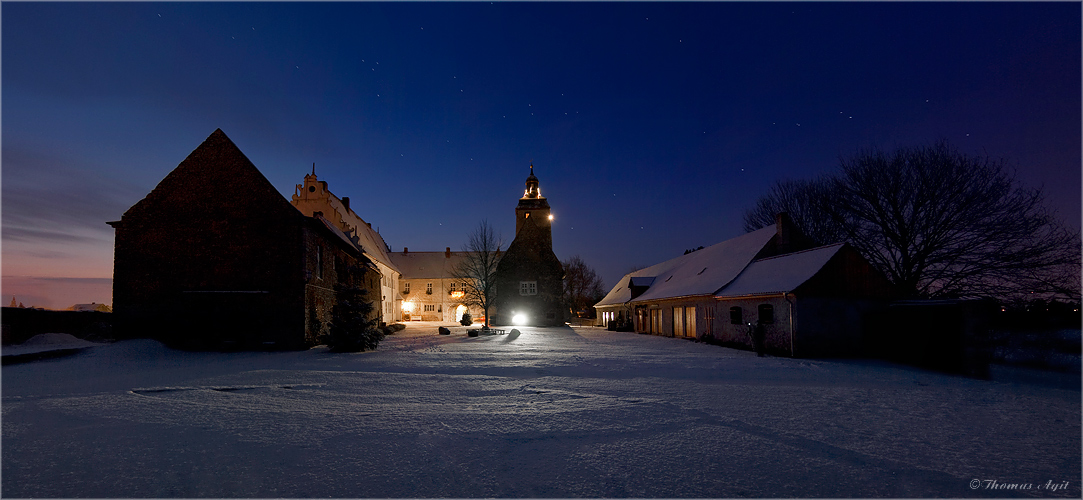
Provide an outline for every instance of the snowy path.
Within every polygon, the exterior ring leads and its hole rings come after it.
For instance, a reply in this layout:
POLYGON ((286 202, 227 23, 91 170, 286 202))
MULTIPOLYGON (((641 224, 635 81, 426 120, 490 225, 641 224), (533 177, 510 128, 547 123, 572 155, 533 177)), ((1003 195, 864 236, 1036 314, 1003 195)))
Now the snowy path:
POLYGON ((898 497, 1080 497, 1080 391, 1037 385, 972 380, 872 361, 832 361, 759 358, 750 353, 679 340, 586 328, 523 329, 522 335, 468 338, 455 328, 452 336, 436 336, 435 327, 414 325, 384 341, 378 352, 335 355, 321 349, 280 353, 187 353, 168 350, 153 341, 130 341, 89 349, 73 357, 3 367, 2 496, 9 497, 748 497, 821 496, 898 497), (1032 485, 1030 490, 971 489, 973 479, 1032 485), (1069 481, 1067 490, 1042 489, 1069 481))

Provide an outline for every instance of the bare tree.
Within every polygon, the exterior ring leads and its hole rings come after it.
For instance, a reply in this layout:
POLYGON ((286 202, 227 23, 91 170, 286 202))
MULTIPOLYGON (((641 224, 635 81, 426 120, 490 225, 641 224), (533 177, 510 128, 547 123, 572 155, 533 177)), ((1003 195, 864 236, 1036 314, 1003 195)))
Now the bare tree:
POLYGON ((799 227, 824 244, 823 234, 839 231, 839 239, 849 242, 894 283, 900 293, 909 296, 989 296, 1003 299, 1033 292, 1065 292, 1064 280, 1053 279, 1067 268, 1078 268, 1080 257, 1079 234, 1063 227, 1045 206, 1041 190, 1022 187, 1002 161, 962 154, 942 140, 928 147, 901 148, 889 153, 873 149, 842 160, 838 175, 807 183, 780 183, 746 215, 746 228, 752 229, 764 215, 758 212, 779 208, 788 210, 799 227), (807 219, 821 219, 827 232, 819 233, 815 222, 807 219))
POLYGON ((502 254, 500 248, 503 244, 503 240, 484 219, 462 247, 463 257, 451 272, 453 278, 462 281, 464 288, 464 303, 479 307, 484 310, 485 318, 485 326, 489 327, 489 309, 494 302, 497 290, 496 281, 496 275, 497 265, 502 254))
POLYGON ((566 304, 570 309, 574 318, 579 311, 586 310, 593 312, 592 306, 601 300, 605 295, 602 281, 594 269, 591 268, 577 255, 562 262, 565 274, 563 282, 564 296, 566 304))
POLYGON ((776 182, 767 193, 760 198, 754 207, 744 214, 744 229, 749 232, 775 224, 777 213, 787 212, 796 227, 815 244, 824 245, 843 241, 845 237, 842 228, 830 218, 827 207, 834 200, 832 178, 822 177, 814 180, 786 180, 776 182))
POLYGON ((828 205, 832 220, 843 228, 848 240, 904 292, 914 296, 979 294, 1002 297, 1038 285, 1031 277, 1045 269, 1070 263, 1079 250, 1072 246, 1074 235, 1061 226, 1045 207, 1041 190, 1021 187, 1002 162, 961 154, 942 140, 929 147, 901 148, 889 154, 875 149, 842 161, 840 175, 834 182, 838 202, 828 205))

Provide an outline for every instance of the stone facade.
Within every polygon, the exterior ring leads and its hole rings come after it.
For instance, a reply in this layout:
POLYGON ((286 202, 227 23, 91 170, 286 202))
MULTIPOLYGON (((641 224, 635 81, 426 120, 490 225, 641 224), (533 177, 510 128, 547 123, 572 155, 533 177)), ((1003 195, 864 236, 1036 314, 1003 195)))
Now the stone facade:
POLYGON ((401 309, 402 299, 397 292, 400 271, 389 258, 390 249, 380 234, 350 208, 350 197, 339 198, 329 190, 327 182, 318 180, 313 166, 312 174, 305 175, 303 184, 297 184, 290 203, 305 215, 310 216, 319 213, 339 230, 356 240, 366 258, 374 263, 380 275, 378 287, 381 300, 379 310, 381 321, 385 323, 392 323, 402 320, 401 309))
POLYGON ((452 252, 449 247, 443 252, 411 252, 405 247, 401 253, 397 252, 390 254, 390 258, 402 272, 398 292, 402 298, 401 308, 403 321, 435 321, 449 323, 458 323, 464 312, 469 312, 474 322, 484 322, 484 313, 480 308, 463 304, 463 285, 461 281, 452 277, 452 272, 463 256, 463 252, 452 252))
POLYGON ((563 300, 563 269, 561 263, 552 250, 552 215, 547 199, 540 194, 539 182, 531 165, 525 191, 516 208, 516 235, 499 262, 497 269, 497 293, 491 313, 490 323, 496 325, 520 324, 540 326, 555 326, 565 323, 563 300))
POLYGON ((126 211, 120 220, 108 223, 115 228, 113 297, 116 334, 120 337, 152 337, 171 344, 197 348, 302 348, 316 344, 321 332, 313 327, 317 319, 326 328, 333 304, 335 284, 352 282, 365 286, 379 284, 376 270, 349 238, 323 217, 307 217, 292 206, 220 129, 214 132, 147 195, 126 211))

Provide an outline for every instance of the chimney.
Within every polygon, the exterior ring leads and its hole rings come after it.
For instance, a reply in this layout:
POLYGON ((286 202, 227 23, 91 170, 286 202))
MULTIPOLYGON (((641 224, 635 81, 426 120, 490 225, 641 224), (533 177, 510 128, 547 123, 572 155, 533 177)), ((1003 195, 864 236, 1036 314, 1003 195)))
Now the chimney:
POLYGON ((403 254, 403 255, 407 255, 408 253, 408 247, 404 247, 403 254))
POLYGON ((341 201, 345 208, 348 213, 350 210, 350 198, 348 197, 343 197, 342 196, 341 201))
POLYGON ((450 258, 451 256, 451 252, 450 247, 446 247, 445 254, 445 258, 450 258))
POLYGON ((792 220, 787 212, 779 212, 776 216, 776 237, 778 253, 786 253, 792 250, 792 242, 794 228, 792 220))

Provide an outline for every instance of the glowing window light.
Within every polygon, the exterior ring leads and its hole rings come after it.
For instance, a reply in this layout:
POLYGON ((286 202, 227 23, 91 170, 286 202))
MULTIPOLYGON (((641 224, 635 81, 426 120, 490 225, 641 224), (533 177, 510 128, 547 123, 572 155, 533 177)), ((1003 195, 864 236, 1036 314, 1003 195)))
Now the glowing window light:
POLYGON ((512 318, 512 323, 516 325, 523 325, 527 322, 527 318, 525 314, 521 313, 515 313, 512 318))

